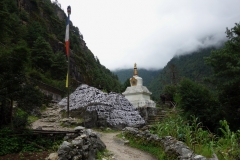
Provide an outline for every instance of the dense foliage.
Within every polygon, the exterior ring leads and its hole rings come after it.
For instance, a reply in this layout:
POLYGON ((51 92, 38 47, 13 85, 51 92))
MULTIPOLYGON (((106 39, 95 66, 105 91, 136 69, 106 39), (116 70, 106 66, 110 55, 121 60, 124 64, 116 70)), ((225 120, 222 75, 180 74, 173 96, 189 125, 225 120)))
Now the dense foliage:
POLYGON ((189 79, 183 79, 179 84, 175 93, 175 100, 180 108, 184 110, 183 115, 185 118, 190 119, 192 115, 196 115, 203 124, 203 125, 207 126, 210 130, 214 130, 218 127, 218 123, 221 118, 222 112, 218 109, 220 109, 220 105, 218 101, 212 92, 207 88, 201 84, 195 82, 189 79))
POLYGON ((159 99, 160 94, 164 93, 163 91, 165 86, 168 85, 173 85, 179 83, 182 78, 185 77, 198 82, 200 83, 204 83, 204 81, 202 81, 212 73, 211 68, 204 63, 204 57, 210 56, 211 51, 215 49, 213 48, 208 48, 206 49, 199 49, 198 51, 183 55, 173 57, 162 70, 156 77, 156 78, 151 81, 147 87, 152 92, 153 96, 157 99, 159 99))
POLYGON ((46 136, 33 134, 30 130, 26 130, 17 132, 12 130, 8 128, 4 128, 0 130, 0 137, 1 135, 0 144, 0 156, 1 156, 12 153, 27 152, 34 152, 46 150, 57 151, 58 147, 62 142, 64 135, 46 136))
POLYGON ((240 92, 239 94, 240 86, 240 24, 236 24, 232 29, 227 29, 226 32, 228 40, 225 44, 223 48, 218 50, 213 51, 210 56, 206 58, 206 62, 213 68, 214 73, 212 77, 211 82, 216 86, 216 90, 218 93, 218 98, 221 103, 221 109, 224 113, 222 118, 227 119, 233 129, 239 129, 240 125, 240 106, 239 108, 240 100, 240 92))
POLYGON ((240 71, 240 25, 236 24, 234 28, 226 30, 227 36, 229 39, 221 49, 212 50, 211 54, 207 57, 205 57, 207 63, 213 70, 213 74, 205 79, 204 83, 200 83, 195 79, 190 80, 190 79, 183 78, 178 82, 172 84, 172 87, 166 86, 165 87, 164 91, 171 94, 178 105, 184 111, 183 114, 188 119, 193 115, 199 118, 201 122, 211 130, 217 132, 218 128, 218 122, 221 120, 226 120, 229 124, 230 128, 234 131, 239 130, 240 124, 240 109, 239 105, 240 101, 240 95, 238 91, 240 90, 240 79, 239 75, 240 71), (175 90, 170 90, 171 88, 175 88, 175 90))
POLYGON ((182 141, 194 151, 195 153, 203 155, 206 157, 211 158, 215 153, 219 160, 240 160, 240 151, 239 147, 240 147, 239 141, 240 135, 240 129, 236 132, 231 131, 228 124, 226 120, 219 121, 219 126, 218 130, 221 136, 215 134, 209 131, 199 120, 199 119, 193 116, 187 121, 177 114, 176 113, 172 113, 167 115, 167 116, 163 121, 158 123, 153 126, 151 132, 158 135, 159 137, 170 136, 176 137, 178 140, 182 141))
MULTIPOLYGON (((60 90, 66 93, 65 83, 67 68, 67 62, 65 54, 64 38, 66 26, 65 22, 67 17, 56 1, 53 3, 49 0, 27 0, 23 1, 9 0, 0 0, 0 16, 1 20, 0 29, 0 126, 11 123, 13 115, 16 113, 13 106, 17 105, 28 113, 36 107, 40 108, 42 104, 47 102, 48 98, 41 94, 38 84, 42 83, 60 90)), ((70 23, 70 78, 70 89, 74 90, 79 84, 83 83, 109 91, 120 92, 122 88, 117 76, 100 64, 100 62, 87 47, 82 35, 77 27, 70 23)))
MULTIPOLYGON (((228 124, 226 120, 219 121, 219 127, 218 129, 221 135, 217 135, 207 129, 207 127, 202 124, 199 119, 193 116, 188 120, 182 118, 179 114, 180 110, 171 110, 171 112, 168 112, 165 117, 162 121, 155 124, 150 127, 150 132, 155 135, 161 138, 163 137, 170 136, 175 137, 179 141, 184 142, 194 153, 202 155, 208 158, 217 157, 216 159, 223 160, 240 160, 240 146, 239 142, 240 134, 240 130, 235 132, 231 131, 228 124)), ((140 149, 148 152, 156 156, 159 160, 166 159, 176 159, 176 155, 171 152, 165 153, 167 149, 157 141, 153 141, 148 135, 145 139, 143 135, 140 136, 132 134, 124 131, 124 138, 127 138, 129 141, 129 145, 140 149), (164 153, 164 148, 166 149, 164 153)), ((143 134, 147 134, 147 131, 143 131, 143 134)))

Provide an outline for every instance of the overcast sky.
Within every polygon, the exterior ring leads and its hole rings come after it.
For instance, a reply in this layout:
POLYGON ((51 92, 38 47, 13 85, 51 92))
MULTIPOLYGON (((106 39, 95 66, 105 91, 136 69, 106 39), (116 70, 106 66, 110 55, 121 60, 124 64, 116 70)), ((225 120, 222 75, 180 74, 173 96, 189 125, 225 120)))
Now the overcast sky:
POLYGON ((163 68, 172 57, 177 54, 184 54, 196 50, 201 47, 216 45, 225 40, 226 36, 225 32, 227 27, 232 28, 235 24, 240 22, 240 0, 58 0, 62 9, 66 12, 68 4, 72 9, 72 13, 70 19, 75 27, 76 25, 82 34, 87 45, 94 55, 98 57, 100 63, 110 70, 114 70, 120 68, 133 68, 135 62, 139 68, 152 69, 158 69, 163 68))

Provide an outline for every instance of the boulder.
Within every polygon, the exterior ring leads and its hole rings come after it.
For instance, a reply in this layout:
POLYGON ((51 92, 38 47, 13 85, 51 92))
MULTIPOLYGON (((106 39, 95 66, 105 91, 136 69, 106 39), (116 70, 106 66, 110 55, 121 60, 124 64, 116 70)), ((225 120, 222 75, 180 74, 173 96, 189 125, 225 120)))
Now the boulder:
MULTIPOLYGON (((89 86, 85 84, 81 84, 69 97, 69 108, 71 117, 82 118, 84 119, 83 125, 88 128, 98 127, 102 126, 105 127, 109 127, 117 129, 122 129, 127 126, 134 127, 139 127, 145 125, 145 120, 141 116, 137 110, 133 106, 123 95, 116 93, 112 92, 108 94, 103 92, 96 88, 89 86)), ((63 111, 67 111, 67 98, 63 98, 58 104, 63 107, 63 111)))
POLYGON ((106 149, 106 146, 101 140, 96 133, 89 129, 86 130, 80 126, 76 128, 81 129, 82 132, 77 132, 73 139, 72 138, 68 138, 67 140, 62 143, 58 149, 58 160, 68 160, 66 159, 73 160, 95 160, 97 156, 97 152, 100 151, 102 151, 106 149))

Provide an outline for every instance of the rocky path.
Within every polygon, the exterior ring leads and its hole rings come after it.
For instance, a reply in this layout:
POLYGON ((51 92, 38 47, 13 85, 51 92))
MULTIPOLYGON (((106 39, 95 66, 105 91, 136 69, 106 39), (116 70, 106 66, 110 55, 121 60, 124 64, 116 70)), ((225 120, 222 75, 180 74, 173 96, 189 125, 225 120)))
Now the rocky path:
POLYGON ((117 160, 157 160, 156 158, 147 153, 137 149, 124 145, 124 143, 115 136, 121 132, 116 132, 118 133, 102 133, 101 139, 105 144, 107 146, 107 150, 113 153, 113 156, 110 158, 117 160))
POLYGON ((60 108, 56 106, 53 106, 48 108, 44 111, 42 113, 41 119, 39 119, 31 124, 31 126, 33 129, 42 128, 44 130, 73 130, 71 129, 66 127, 62 127, 60 124, 61 117, 59 113, 61 109, 60 108))
MULTIPOLYGON (((104 143, 107 147, 107 150, 110 151, 111 155, 106 158, 103 158, 103 160, 153 160, 157 160, 156 158, 147 153, 137 149, 124 145, 124 144, 120 139, 115 136, 121 132, 109 133, 99 132, 100 138, 104 143)), ((40 127, 44 130, 74 130, 71 128, 69 128, 61 126, 60 124, 61 117, 59 113, 60 109, 56 106, 52 106, 54 107, 48 108, 42 113, 42 118, 32 123, 32 128, 35 129, 40 127)))

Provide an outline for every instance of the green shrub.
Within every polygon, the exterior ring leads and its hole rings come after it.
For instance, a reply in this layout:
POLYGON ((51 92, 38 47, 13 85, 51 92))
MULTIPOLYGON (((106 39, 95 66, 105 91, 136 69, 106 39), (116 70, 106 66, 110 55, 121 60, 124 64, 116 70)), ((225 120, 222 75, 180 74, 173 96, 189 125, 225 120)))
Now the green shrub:
POLYGON ((28 124, 30 124, 34 122, 39 119, 39 117, 33 116, 28 116, 28 124))
MULTIPOLYGON (((139 137, 135 137, 129 134, 126 134, 125 132, 124 136, 129 140, 129 145, 132 147, 137 148, 141 150, 145 151, 153 155, 159 160, 174 160, 177 158, 174 156, 172 156, 165 154, 164 150, 162 149, 160 145, 153 142, 152 143, 148 142, 144 139, 139 139, 139 137)), ((123 135, 119 134, 121 135, 117 135, 119 138, 123 136, 123 135)))
POLYGON ((8 136, 12 134, 12 130, 8 128, 4 128, 0 130, 0 145, 1 143, 0 148, 0 156, 12 153, 19 151, 19 145, 20 143, 19 138, 10 136, 8 136))
POLYGON ((220 126, 219 130, 221 131, 221 135, 217 135, 212 133, 205 127, 202 124, 197 117, 191 115, 191 119, 189 121, 185 121, 182 117, 177 114, 168 114, 164 120, 160 122, 155 124, 152 128, 151 133, 158 134, 159 137, 169 136, 169 135, 174 137, 182 141, 194 151, 195 153, 200 154, 206 157, 211 157, 215 152, 219 160, 240 160, 240 129, 236 132, 232 132, 226 120, 220 120, 220 126))
POLYGON ((40 148, 37 146, 42 146, 46 150, 57 151, 59 145, 62 143, 64 135, 46 137, 46 135, 36 135, 32 134, 31 130, 24 130, 20 132, 15 131, 10 129, 11 128, 4 128, 0 130, 0 156, 2 156, 8 154, 24 152, 35 152, 42 151, 44 150, 40 148))
POLYGON ((28 114, 24 111, 19 108, 16 108, 13 118, 13 124, 14 128, 23 128, 28 125, 28 114))

